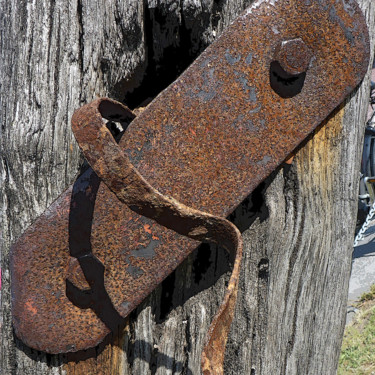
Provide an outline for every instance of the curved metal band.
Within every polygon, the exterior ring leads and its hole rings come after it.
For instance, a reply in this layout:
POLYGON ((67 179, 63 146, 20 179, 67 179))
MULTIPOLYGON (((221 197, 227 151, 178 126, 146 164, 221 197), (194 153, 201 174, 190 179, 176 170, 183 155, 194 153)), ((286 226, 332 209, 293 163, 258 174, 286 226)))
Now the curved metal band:
POLYGON ((212 215, 186 206, 173 198, 163 195, 151 186, 140 174, 117 144, 102 119, 117 120, 130 111, 120 103, 107 98, 100 98, 82 107, 74 113, 72 120, 72 129, 79 145, 85 157, 93 169, 111 191, 115 193, 119 200, 137 213, 152 219, 158 223, 183 235, 196 240, 212 242, 219 244, 233 254, 235 259, 233 269, 224 299, 209 329, 207 340, 202 356, 202 370, 205 375, 223 374, 223 366, 225 347, 235 308, 238 286, 239 273, 242 254, 242 239, 239 230, 230 222, 224 218, 212 215))

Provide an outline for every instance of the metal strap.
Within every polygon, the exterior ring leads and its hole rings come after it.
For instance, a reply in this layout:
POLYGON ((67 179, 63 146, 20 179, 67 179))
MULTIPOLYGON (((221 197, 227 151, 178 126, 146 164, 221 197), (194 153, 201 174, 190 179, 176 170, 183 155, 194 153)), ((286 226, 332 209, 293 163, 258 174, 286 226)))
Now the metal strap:
MULTIPOLYGON (((151 186, 140 174, 117 144, 102 118, 109 120, 118 120, 127 109, 121 103, 105 98, 101 98, 94 101, 76 111, 72 119, 72 129, 79 145, 86 159, 100 178, 117 197, 123 203, 137 213, 152 219, 158 223, 183 235, 198 241, 207 241, 221 245, 235 257, 232 273, 224 299, 209 329, 207 340, 202 356, 202 368, 205 375, 222 374, 225 348, 227 338, 234 313, 238 288, 238 281, 243 248, 241 234, 236 226, 224 218, 212 215, 186 206, 173 198, 163 195, 151 186)), ((80 256, 77 261, 81 262, 80 256)))

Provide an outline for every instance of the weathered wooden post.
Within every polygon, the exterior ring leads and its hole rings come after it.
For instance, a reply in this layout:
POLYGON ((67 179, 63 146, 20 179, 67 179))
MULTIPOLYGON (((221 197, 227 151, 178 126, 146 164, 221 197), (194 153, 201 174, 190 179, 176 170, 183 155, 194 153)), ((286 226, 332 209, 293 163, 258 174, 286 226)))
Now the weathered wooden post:
MULTIPOLYGON (((190 256, 130 317, 124 332, 110 343, 81 355, 47 355, 28 348, 13 336, 10 311, 9 247, 73 180, 82 161, 70 128, 70 120, 74 110, 97 96, 110 96, 135 108, 162 90, 192 62, 251 1, 214 2, 134 1, 41 1, 37 3, 23 0, 16 3, 1 1, 1 64, 1 179, 0 190, 2 217, 2 336, 0 369, 3 374, 173 374, 199 374, 201 351, 209 324, 221 301, 229 274, 226 256, 224 250, 204 245, 190 256)), ((238 304, 226 351, 225 374, 333 374, 336 370, 345 320, 346 302, 357 201, 358 173, 369 90, 368 75, 356 92, 298 152, 291 166, 286 165, 268 178, 233 214, 232 218, 243 234, 245 245, 238 304)), ((370 0, 357 0, 366 15, 372 39, 375 31, 375 4, 370 0)))

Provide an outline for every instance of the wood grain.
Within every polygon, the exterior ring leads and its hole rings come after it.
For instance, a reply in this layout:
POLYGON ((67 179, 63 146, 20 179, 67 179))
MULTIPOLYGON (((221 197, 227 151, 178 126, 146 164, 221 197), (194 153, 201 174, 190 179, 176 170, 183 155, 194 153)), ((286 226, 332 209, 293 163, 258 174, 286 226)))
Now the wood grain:
MULTIPOLYGON (((0 370, 4 375, 101 374, 132 374, 137 375, 200 374, 200 356, 208 326, 222 299, 230 271, 225 251, 204 245, 190 256, 130 317, 125 331, 106 345, 86 353, 86 357, 51 356, 31 350, 14 338, 11 328, 8 257, 9 246, 74 179, 83 161, 70 130, 70 119, 74 110, 96 96, 110 96, 135 107, 167 86, 251 1, 223 1, 203 0, 165 1, 107 0, 38 1, 22 0, 15 2, 0 0, 0 62, 1 176, 0 189, 2 230, 1 249, 2 289, 1 293, 2 327, 0 370)), ((365 77, 363 84, 299 152, 290 167, 286 166, 273 174, 237 209, 232 218, 244 234, 245 246, 238 305, 227 348, 225 366, 226 374, 262 375, 275 374, 335 374, 344 326, 357 201, 358 174, 369 92, 369 78, 365 77)), ((371 36, 375 36, 375 3, 370 0, 358 0, 366 14, 371 36)))

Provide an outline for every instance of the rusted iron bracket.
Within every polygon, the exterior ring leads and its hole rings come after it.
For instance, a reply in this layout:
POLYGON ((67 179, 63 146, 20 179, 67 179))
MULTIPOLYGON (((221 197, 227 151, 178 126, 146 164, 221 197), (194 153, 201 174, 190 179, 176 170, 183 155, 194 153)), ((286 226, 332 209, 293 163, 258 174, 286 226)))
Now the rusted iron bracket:
POLYGON ((83 350, 98 345, 111 331, 116 332, 124 323, 124 318, 169 274, 182 262, 201 241, 213 241, 225 247, 235 256, 234 268, 224 300, 211 326, 202 359, 203 374, 221 374, 226 340, 234 310, 242 248, 241 236, 236 227, 225 219, 245 197, 292 153, 359 83, 365 74, 369 59, 369 38, 365 20, 355 1, 349 0, 260 0, 247 9, 178 79, 158 96, 138 117, 122 104, 106 98, 98 99, 76 111, 72 120, 74 134, 91 167, 41 215, 13 246, 11 254, 13 324, 17 336, 29 346, 52 354, 83 350), (103 118, 129 125, 118 145, 107 128, 103 118))

